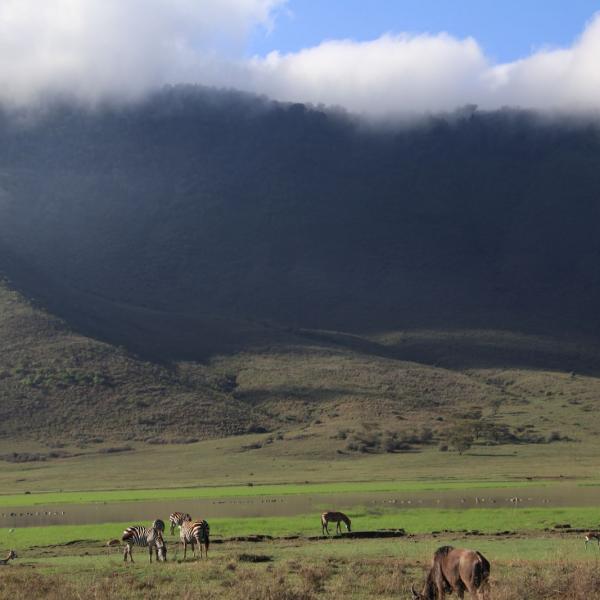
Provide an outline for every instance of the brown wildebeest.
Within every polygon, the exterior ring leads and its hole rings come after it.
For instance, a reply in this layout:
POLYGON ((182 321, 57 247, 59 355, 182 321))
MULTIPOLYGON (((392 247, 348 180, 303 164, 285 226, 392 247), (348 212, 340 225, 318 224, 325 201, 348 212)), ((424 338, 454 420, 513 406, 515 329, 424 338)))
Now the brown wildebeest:
POLYGON ((480 600, 488 600, 490 565, 486 558, 479 552, 465 549, 458 549, 451 546, 443 546, 435 552, 431 569, 429 573, 423 590, 420 594, 412 587, 413 598, 420 600, 444 600, 446 593, 456 592, 459 599, 463 599, 465 591, 469 592, 473 598, 480 600))

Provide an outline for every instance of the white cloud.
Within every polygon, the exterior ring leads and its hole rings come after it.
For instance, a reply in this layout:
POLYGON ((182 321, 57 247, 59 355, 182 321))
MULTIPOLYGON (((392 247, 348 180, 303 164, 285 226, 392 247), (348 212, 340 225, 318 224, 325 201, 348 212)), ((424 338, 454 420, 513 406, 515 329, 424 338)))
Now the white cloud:
POLYGON ((385 34, 373 41, 332 40, 291 54, 272 53, 264 57, 242 59, 245 39, 257 27, 268 29, 276 25, 275 16, 288 0, 0 0, 0 99, 24 102, 50 91, 66 91, 87 100, 113 96, 132 98, 163 84, 185 82, 234 87, 269 95, 275 99, 340 105, 354 111, 378 115, 393 113, 447 110, 472 102, 488 109, 512 104, 526 108, 600 110, 600 13, 591 20, 570 48, 544 50, 509 64, 493 64, 474 38, 458 39, 444 33, 432 35, 385 34))
POLYGON ((0 0, 0 94, 5 100, 24 101, 46 92, 68 92, 89 100, 116 94, 132 97, 166 83, 192 80, 201 73, 203 64, 209 61, 229 59, 237 55, 248 33, 256 26, 272 27, 275 9, 286 0, 0 0))
POLYGON ((249 65, 248 84, 275 97, 287 100, 301 99, 312 102, 342 105, 352 110, 383 112, 426 109, 437 110, 463 103, 481 86, 481 76, 487 67, 486 59, 474 39, 457 40, 445 34, 434 36, 414 36, 386 34, 374 41, 358 43, 350 41, 330 41, 295 54, 281 55, 275 52, 263 59, 255 58, 249 65))
POLYGON ((237 84, 249 89, 266 93, 280 99, 342 105, 351 110, 379 115, 394 113, 448 110, 467 104, 477 104, 485 108, 498 108, 504 106, 559 110, 600 110, 600 12, 587 25, 581 37, 569 48, 544 50, 512 63, 494 65, 473 38, 459 40, 446 34, 413 36, 387 34, 371 42, 329 41, 316 47, 285 55, 273 53, 264 58, 254 58, 246 68, 245 77, 237 74, 237 84))

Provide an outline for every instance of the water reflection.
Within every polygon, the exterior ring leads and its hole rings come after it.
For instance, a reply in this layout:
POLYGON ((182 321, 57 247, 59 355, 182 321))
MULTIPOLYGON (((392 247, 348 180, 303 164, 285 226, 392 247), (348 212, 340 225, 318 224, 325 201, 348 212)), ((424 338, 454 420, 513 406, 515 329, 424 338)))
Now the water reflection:
POLYGON ((324 510, 349 510, 358 506, 374 509, 391 508, 400 510, 408 508, 458 508, 537 507, 596 506, 600 504, 600 487, 579 487, 574 484, 558 484, 553 486, 524 488, 494 488, 471 490, 426 491, 401 493, 394 492, 317 494, 230 498, 206 500, 171 500, 58 505, 34 507, 4 509, 0 514, 0 527, 20 527, 54 525, 73 525, 128 521, 146 523, 160 517, 167 522, 169 513, 176 511, 188 512, 195 517, 210 518, 248 518, 280 516, 284 517, 312 513, 318 514, 324 510))

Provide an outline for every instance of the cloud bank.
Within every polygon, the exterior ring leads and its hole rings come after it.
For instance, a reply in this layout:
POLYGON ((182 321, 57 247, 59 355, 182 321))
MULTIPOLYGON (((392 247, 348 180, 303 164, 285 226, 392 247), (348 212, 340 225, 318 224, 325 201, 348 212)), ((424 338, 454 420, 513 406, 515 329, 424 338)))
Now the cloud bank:
POLYGON ((474 38, 458 39, 445 33, 417 35, 387 33, 372 41, 333 40, 287 55, 275 51, 264 57, 243 58, 244 40, 258 27, 267 30, 276 25, 277 12, 286 4, 286 0, 40 0, 0 0, 0 100, 11 103, 27 103, 50 93, 66 93, 90 102, 106 98, 133 99, 164 84, 193 83, 231 87, 264 94, 276 99, 343 106, 349 110, 374 115, 446 110, 473 103, 488 109, 504 106, 543 109, 598 111, 600 107, 600 13, 596 14, 569 48, 545 49, 511 63, 494 65, 474 38))

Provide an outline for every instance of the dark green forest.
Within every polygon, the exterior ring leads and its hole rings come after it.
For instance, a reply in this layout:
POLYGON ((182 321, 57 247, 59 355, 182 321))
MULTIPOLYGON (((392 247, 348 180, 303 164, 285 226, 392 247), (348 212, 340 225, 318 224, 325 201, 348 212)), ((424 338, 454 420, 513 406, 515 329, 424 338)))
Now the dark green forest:
POLYGON ((555 335, 575 334, 598 340, 600 329, 600 127, 593 119, 551 118, 512 109, 490 112, 469 109, 425 117, 414 123, 373 125, 345 113, 295 104, 283 104, 240 93, 182 86, 164 90, 134 105, 85 108, 58 100, 39 110, 0 113, 0 270, 12 284, 83 332, 149 355, 190 359, 306 328, 360 333, 431 328, 504 329, 555 335))

